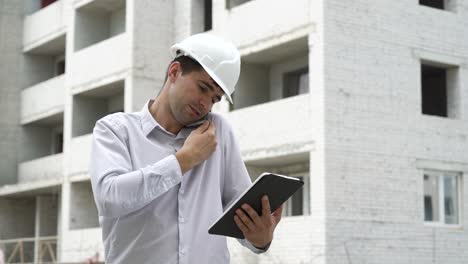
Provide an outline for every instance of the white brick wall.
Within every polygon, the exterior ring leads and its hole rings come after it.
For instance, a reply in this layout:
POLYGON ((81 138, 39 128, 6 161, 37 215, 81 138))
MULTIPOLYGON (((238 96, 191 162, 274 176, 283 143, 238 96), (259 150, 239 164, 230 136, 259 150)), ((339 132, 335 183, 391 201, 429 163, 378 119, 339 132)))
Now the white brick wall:
MULTIPOLYGON (((458 1, 459 6, 456 13, 420 6, 415 1, 409 2, 389 1, 326 1, 324 43, 325 47, 326 133, 326 198, 327 216, 326 221, 327 263, 467 263, 468 234, 463 229, 427 227, 423 225, 423 198, 422 171, 416 167, 416 160, 443 161, 467 164, 468 160, 468 128, 466 120, 466 89, 461 96, 465 117, 457 120, 421 115, 420 61, 412 51, 418 49, 437 54, 446 54, 466 61, 468 39, 465 33, 467 20, 466 3, 458 1)), ((460 73, 463 79, 468 74, 466 67, 461 64, 460 73)), ((463 201, 467 200, 465 187, 463 201)), ((468 223, 465 217, 463 225, 468 223)))

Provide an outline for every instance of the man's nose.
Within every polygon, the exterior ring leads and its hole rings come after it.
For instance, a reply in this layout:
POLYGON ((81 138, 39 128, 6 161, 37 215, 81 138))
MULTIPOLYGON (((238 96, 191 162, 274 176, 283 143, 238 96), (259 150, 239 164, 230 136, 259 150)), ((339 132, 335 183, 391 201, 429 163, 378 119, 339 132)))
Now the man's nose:
POLYGON ((203 96, 200 100, 200 105, 201 109, 199 109, 205 113, 211 110, 212 104, 211 99, 209 98, 203 98, 203 96))

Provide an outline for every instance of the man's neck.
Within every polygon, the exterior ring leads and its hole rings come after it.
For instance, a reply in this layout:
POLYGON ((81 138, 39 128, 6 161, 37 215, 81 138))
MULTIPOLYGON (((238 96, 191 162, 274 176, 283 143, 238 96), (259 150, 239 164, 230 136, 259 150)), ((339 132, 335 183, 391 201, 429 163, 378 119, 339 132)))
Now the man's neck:
POLYGON ((154 101, 150 101, 149 111, 152 116, 165 130, 174 134, 177 135, 183 127, 173 116, 170 109, 169 105, 163 103, 164 100, 161 100, 161 96, 154 99, 154 101))

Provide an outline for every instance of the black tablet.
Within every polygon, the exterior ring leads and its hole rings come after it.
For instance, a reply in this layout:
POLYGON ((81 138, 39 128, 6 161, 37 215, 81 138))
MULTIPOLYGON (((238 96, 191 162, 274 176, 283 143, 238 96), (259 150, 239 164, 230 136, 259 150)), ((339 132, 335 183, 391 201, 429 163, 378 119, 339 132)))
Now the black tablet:
POLYGON ((272 213, 277 209, 294 194, 297 190, 303 186, 304 182, 297 178, 271 173, 262 173, 255 181, 244 193, 237 198, 213 224, 208 231, 211 234, 221 235, 243 239, 244 237, 242 231, 237 226, 234 220, 235 211, 240 208, 245 203, 249 204, 260 216, 262 212, 261 198, 265 195, 267 195, 269 199, 271 210, 272 213))

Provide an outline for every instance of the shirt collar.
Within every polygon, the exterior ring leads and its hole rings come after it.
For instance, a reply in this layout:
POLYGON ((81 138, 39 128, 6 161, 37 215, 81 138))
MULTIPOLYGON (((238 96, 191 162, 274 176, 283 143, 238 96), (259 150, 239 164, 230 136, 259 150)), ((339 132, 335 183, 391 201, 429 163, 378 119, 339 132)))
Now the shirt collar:
POLYGON ((142 130, 145 136, 146 136, 157 127, 160 127, 160 125, 153 117, 149 111, 149 109, 150 105, 155 101, 153 100, 148 100, 147 102, 141 110, 140 112, 141 120, 141 124, 142 130))
MULTIPOLYGON (((149 111, 149 108, 154 101, 155 100, 148 100, 147 102, 141 110, 140 112, 141 118, 141 124, 142 130, 145 136, 148 136, 154 129, 158 128, 162 131, 166 133, 174 136, 175 135, 169 132, 156 121, 149 111)), ((190 133, 193 129, 189 128, 182 128, 182 130, 176 135, 176 139, 182 139, 187 138, 190 133)))

